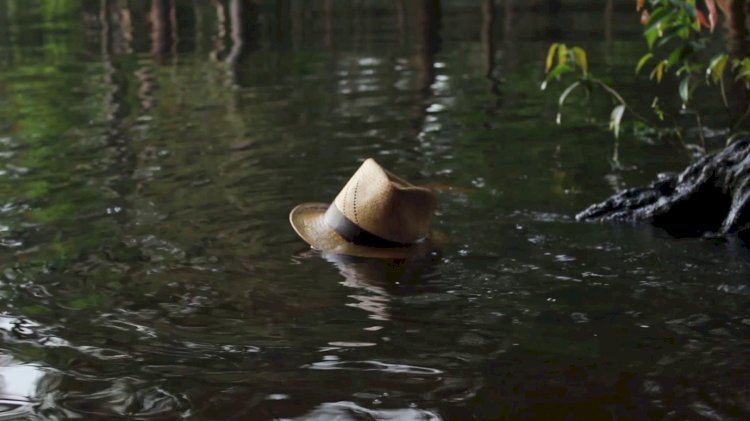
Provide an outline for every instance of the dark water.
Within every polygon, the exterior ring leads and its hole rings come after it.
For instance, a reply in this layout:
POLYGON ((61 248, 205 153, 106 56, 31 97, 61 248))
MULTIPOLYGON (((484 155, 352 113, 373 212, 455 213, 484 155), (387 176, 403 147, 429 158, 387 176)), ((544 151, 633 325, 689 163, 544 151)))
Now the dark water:
POLYGON ((652 228, 573 222, 574 213, 620 188, 645 183, 661 171, 683 168, 691 157, 671 144, 638 140, 628 133, 619 145, 620 166, 610 163, 614 145, 605 123, 612 104, 603 99, 568 108, 561 126, 555 126, 555 94, 543 95, 539 89, 547 43, 560 39, 587 47, 598 73, 617 82, 632 100, 650 102, 653 92, 639 92, 631 79, 633 59, 645 49, 631 5, 596 1, 480 2, 376 1, 32 1, 0 1, 0 310, 0 406, 3 418, 306 419, 743 419, 750 415, 750 321, 747 247, 734 241, 674 239, 652 228), (412 181, 460 187, 441 194, 437 225, 450 236, 450 245, 433 259, 409 264, 327 256, 308 249, 287 224, 288 210, 301 201, 330 201, 366 156, 412 181))

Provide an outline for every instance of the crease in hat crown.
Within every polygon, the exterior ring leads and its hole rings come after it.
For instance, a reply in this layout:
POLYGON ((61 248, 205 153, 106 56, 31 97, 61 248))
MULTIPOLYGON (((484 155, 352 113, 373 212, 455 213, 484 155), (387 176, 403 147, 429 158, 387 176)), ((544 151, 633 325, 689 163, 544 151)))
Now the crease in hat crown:
POLYGON ((331 204, 345 217, 357 226, 388 241, 406 245, 413 244, 429 236, 434 212, 438 201, 433 192, 428 189, 416 186, 384 169, 373 158, 367 158, 342 189, 331 204))

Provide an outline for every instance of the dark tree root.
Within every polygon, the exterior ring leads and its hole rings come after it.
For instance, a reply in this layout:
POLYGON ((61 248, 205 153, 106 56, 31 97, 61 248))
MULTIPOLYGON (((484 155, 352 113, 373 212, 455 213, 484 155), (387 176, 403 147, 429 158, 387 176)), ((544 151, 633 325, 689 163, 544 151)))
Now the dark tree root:
POLYGON ((625 190, 614 195, 605 201, 589 207, 575 216, 578 221, 645 221, 662 228, 671 234, 679 237, 690 236, 724 235, 737 232, 743 237, 750 233, 750 138, 733 143, 717 154, 704 157, 688 167, 680 174, 662 174, 649 186, 625 190))

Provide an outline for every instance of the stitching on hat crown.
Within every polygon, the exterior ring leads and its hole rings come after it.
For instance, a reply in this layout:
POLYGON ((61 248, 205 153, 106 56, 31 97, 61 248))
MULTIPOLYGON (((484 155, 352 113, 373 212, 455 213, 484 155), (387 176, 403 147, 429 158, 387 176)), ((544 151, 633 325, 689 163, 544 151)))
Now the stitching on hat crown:
POLYGON ((343 202, 343 207, 342 212, 347 218, 349 213, 347 209, 348 208, 350 203, 349 198, 350 193, 351 189, 351 186, 348 182, 347 184, 343 193, 344 193, 343 202))
POLYGON ((357 196, 359 183, 359 179, 358 179, 355 184, 354 190, 353 203, 353 207, 355 223, 359 224, 358 218, 357 207, 357 196))

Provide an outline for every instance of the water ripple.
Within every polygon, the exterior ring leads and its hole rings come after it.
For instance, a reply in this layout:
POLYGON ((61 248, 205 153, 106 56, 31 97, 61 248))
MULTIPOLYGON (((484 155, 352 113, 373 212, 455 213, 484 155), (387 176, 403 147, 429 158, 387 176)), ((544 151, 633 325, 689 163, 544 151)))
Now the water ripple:
POLYGON ((331 420, 344 421, 355 421, 364 419, 379 420, 422 421, 438 421, 442 419, 436 412, 412 408, 371 410, 351 402, 344 401, 342 402, 324 403, 320 405, 311 412, 302 416, 286 420, 311 421, 327 421, 331 420))
POLYGON ((136 418, 172 416, 179 414, 183 417, 187 417, 190 413, 190 404, 185 396, 173 393, 161 387, 147 384, 131 378, 125 378, 112 381, 110 386, 92 393, 81 391, 72 391, 58 397, 58 404, 64 409, 80 416, 88 417, 125 416, 129 418, 136 418))
POLYGON ((302 366, 304 368, 308 368, 316 370, 338 370, 361 371, 377 371, 389 373, 427 375, 436 375, 444 372, 433 368, 401 364, 392 364, 375 361, 322 361, 302 366))

